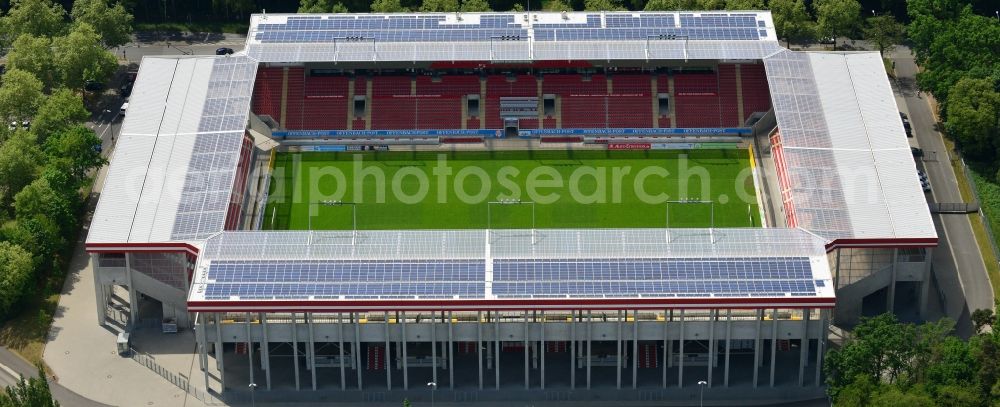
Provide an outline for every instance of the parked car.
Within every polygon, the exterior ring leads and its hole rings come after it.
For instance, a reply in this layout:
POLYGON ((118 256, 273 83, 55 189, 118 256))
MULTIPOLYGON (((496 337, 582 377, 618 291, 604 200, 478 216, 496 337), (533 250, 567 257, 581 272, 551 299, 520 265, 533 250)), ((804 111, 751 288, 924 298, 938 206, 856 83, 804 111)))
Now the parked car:
POLYGON ((931 187, 929 182, 925 179, 922 179, 921 181, 921 185, 924 192, 929 192, 931 191, 931 187))
POLYGON ((913 156, 918 158, 924 156, 924 152, 921 148, 915 147, 911 147, 911 152, 913 156))
POLYGON ((216 55, 230 55, 234 53, 234 49, 226 47, 221 47, 216 50, 216 55))
POLYGON ((128 82, 124 83, 120 86, 119 91, 121 97, 129 97, 132 91, 132 90, 134 83, 132 82, 128 82))
POLYGON ((84 89, 89 92, 103 92, 106 86, 104 83, 96 81, 87 81, 85 84, 84 89))
POLYGON ((921 181, 927 181, 928 179, 927 175, 922 171, 919 170, 917 171, 918 177, 921 181))

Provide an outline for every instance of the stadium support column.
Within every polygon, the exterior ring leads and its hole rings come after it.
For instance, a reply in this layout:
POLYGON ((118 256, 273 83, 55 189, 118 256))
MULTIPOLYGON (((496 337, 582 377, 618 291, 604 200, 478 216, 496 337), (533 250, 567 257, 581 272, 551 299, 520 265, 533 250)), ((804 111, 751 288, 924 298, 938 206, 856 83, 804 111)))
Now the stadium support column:
POLYGON ((886 308, 888 313, 894 313, 894 304, 896 288, 898 267, 898 249, 892 249, 892 259, 890 279, 887 294, 887 301, 886 308))
POLYGON ((541 315, 540 334, 540 344, 539 348, 540 356, 540 387, 543 391, 545 388, 545 357, 546 353, 545 330, 545 324, 546 320, 545 315, 545 310, 540 311, 541 315))
POLYGON ((344 330, 343 313, 337 313, 338 337, 339 362, 341 390, 346 390, 345 356, 344 347, 344 330))
MULTIPOLYGON (((362 383, 362 370, 360 366, 361 362, 361 348, 360 325, 360 313, 353 313, 353 319, 355 331, 354 336, 353 355, 357 381, 357 386, 360 391, 363 388, 362 383)), ((315 351, 313 351, 313 356, 315 359, 315 351)), ((315 371, 314 376, 315 378, 315 371)))
MULTIPOLYGON (((129 298, 129 325, 134 326, 137 320, 138 304, 138 297, 136 289, 135 291, 132 275, 133 271, 131 265, 131 261, 132 253, 126 252, 125 255, 125 260, 126 274, 128 286, 129 298)), ((95 279, 97 274, 95 270, 95 279)), ((104 313, 102 309, 100 313, 104 313)))
POLYGON ((495 386, 496 390, 500 390, 500 360, 499 360, 501 348, 500 337, 500 329, 499 325, 500 315, 498 312, 494 312, 493 314, 495 318, 494 321, 494 338, 495 352, 494 361, 493 365, 495 374, 495 386))
MULTIPOLYGON (((921 318, 926 318, 927 314, 928 301, 930 296, 931 268, 933 252, 933 248, 924 248, 924 270, 921 285, 921 292, 919 300, 919 314, 921 318)), ((824 325, 824 329, 826 329, 825 324, 824 325)))
POLYGON ((529 311, 525 310, 523 316, 523 328, 524 366, 524 382, 525 388, 527 391, 530 387, 529 379, 530 381, 529 370, 529 356, 530 351, 528 338, 529 334, 528 329, 529 329, 528 318, 528 312, 529 311))
POLYGON ((383 355, 385 362, 387 390, 392 390, 391 369, 391 349, 389 321, 389 313, 384 311, 383 315, 385 342, 385 350, 383 355))
POLYGON ((449 376, 449 388, 453 390, 454 388, 454 335, 453 330, 454 320, 452 311, 448 311, 447 318, 448 316, 448 352, 447 352, 449 376))
POLYGON ((633 310, 633 330, 632 353, 632 388, 635 389, 637 388, 637 368, 638 362, 637 358, 638 354, 638 310, 633 310))
POLYGON ((576 328, 577 312, 571 309, 570 328, 570 365, 571 369, 570 374, 570 384, 571 389, 575 389, 576 380, 575 375, 578 344, 577 345, 576 328))
POLYGON ((313 391, 317 390, 317 381, 315 347, 315 341, 313 317, 310 313, 303 313, 308 327, 309 339, 309 351, 307 357, 307 363, 310 368, 311 373, 312 387, 313 391))
POLYGON ((682 388, 683 386, 684 361, 685 357, 684 351, 685 333, 685 310, 681 308, 680 313, 679 343, 679 347, 678 376, 678 388, 682 388))
POLYGON ((828 314, 830 310, 822 309, 820 311, 820 335, 817 339, 816 359, 815 366, 815 378, 814 385, 818 387, 822 385, 821 380, 822 364, 824 352, 826 345, 826 340, 829 329, 828 325, 829 321, 828 314))
POLYGON ((207 355, 207 334, 205 320, 205 314, 197 313, 195 321, 196 331, 196 340, 198 341, 199 355, 199 362, 201 370, 203 371, 205 388, 206 392, 210 391, 209 374, 207 355))
POLYGON ((253 346, 251 323, 251 313, 247 312, 245 315, 245 323, 247 338, 247 352, 248 356, 249 378, 249 384, 255 384, 254 375, 253 346))
POLYGON ((772 310, 771 328, 771 344, 770 367, 770 378, 769 382, 771 387, 773 388, 775 384, 775 366, 776 362, 777 340, 778 327, 777 320, 777 310, 776 308, 772 310))
POLYGON ((761 350, 761 331, 763 315, 763 310, 758 309, 756 312, 756 326, 754 344, 754 355, 753 378, 753 387, 756 388, 758 384, 758 377, 761 364, 761 360, 760 356, 761 350))
POLYGON ((408 347, 406 331, 406 322, 407 318, 404 310, 401 314, 400 324, 401 328, 401 337, 402 347, 401 364, 403 376, 403 386, 404 390, 408 390, 408 365, 407 361, 408 355, 407 349, 408 347))
POLYGON ((729 387, 730 356, 731 341, 732 321, 732 309, 727 309, 726 324, 726 339, 725 352, 724 375, 724 387, 729 387))
POLYGON ((715 365, 715 361, 717 358, 717 341, 715 337, 716 326, 718 313, 718 309, 711 309, 709 312, 709 321, 708 325, 709 329, 708 355, 707 378, 707 387, 711 389, 713 382, 713 369, 715 365))
POLYGON ((804 308, 802 321, 803 325, 803 331, 800 344, 800 353, 799 374, 798 383, 801 388, 804 384, 804 380, 805 368, 807 364, 809 348, 809 337, 808 333, 810 313, 810 308, 804 308))
POLYGON ((477 315, 476 326, 477 330, 476 343, 476 350, 478 373, 478 380, 479 390, 483 390, 483 374, 482 329, 482 311, 477 311, 477 315))
MULTIPOLYGON (((623 330, 622 326, 623 322, 623 314, 622 310, 617 310, 617 325, 616 348, 617 357, 616 358, 616 388, 621 390, 622 373, 623 365, 622 361, 623 357, 623 353, 622 349, 623 343, 622 338, 623 330)), ((627 310, 624 317, 627 318, 627 310)))
POLYGON ((668 310, 664 308, 663 334, 664 357, 662 371, 662 387, 667 389, 667 371, 668 367, 672 367, 672 342, 668 338, 669 329, 668 318, 668 310))
POLYGON ((259 313, 259 318, 261 322, 262 332, 261 350, 262 364, 265 374, 266 388, 271 391, 271 376, 269 352, 269 345, 268 330, 269 328, 266 317, 267 313, 259 313))
POLYGON ((292 338, 293 360, 293 365, 295 382, 295 386, 296 390, 300 390, 300 380, 299 361, 298 338, 297 317, 297 313, 292 313, 292 338))
POLYGON ((106 322, 107 309, 108 305, 108 296, 107 294, 108 286, 101 281, 100 274, 101 272, 98 260, 99 254, 90 254, 90 265, 93 272, 93 279, 95 287, 95 301, 97 313, 96 312, 99 326, 104 326, 106 322))
POLYGON ((436 317, 435 312, 432 311, 430 321, 430 342, 432 353, 431 357, 432 367, 432 383, 438 383, 437 373, 438 369, 437 351, 436 330, 436 317))
POLYGON ((588 311, 586 335, 586 359, 585 359, 587 366, 587 389, 590 390, 591 388, 592 348, 592 328, 593 318, 592 311, 588 311))
POLYGON ((216 333, 216 340, 215 355, 220 377, 220 392, 225 391, 225 379, 224 356, 224 345, 222 340, 221 325, 221 316, 218 312, 214 314, 216 333))

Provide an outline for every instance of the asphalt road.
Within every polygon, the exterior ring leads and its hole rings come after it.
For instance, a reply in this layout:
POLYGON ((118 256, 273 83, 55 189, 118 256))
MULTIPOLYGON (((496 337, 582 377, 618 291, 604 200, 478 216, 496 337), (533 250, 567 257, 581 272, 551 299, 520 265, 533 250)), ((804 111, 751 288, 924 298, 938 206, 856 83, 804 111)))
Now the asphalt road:
MULTIPOLYGON (((49 381, 50 390, 54 398, 63 406, 82 407, 110 407, 110 406, 87 399, 55 382, 49 381)), ((37 375, 37 369, 26 361, 5 348, 0 347, 0 363, 11 369, 19 375, 29 376, 33 377, 37 375)), ((21 377, 14 377, 5 369, 0 369, 0 385, 7 386, 15 384, 21 377)))
MULTIPOLYGON (((958 320, 957 333, 965 337, 973 333, 969 317, 972 310, 983 308, 993 309, 993 293, 987 273, 967 215, 934 214, 933 217, 939 233, 940 246, 934 251, 933 271, 945 298, 944 311, 947 316, 958 320)), ((931 198, 937 202, 962 202, 955 174, 950 162, 952 156, 945 146, 941 134, 935 130, 935 119, 926 94, 918 94, 914 82, 917 67, 909 49, 900 46, 893 55, 900 90, 903 95, 917 142, 925 152, 922 164, 932 187, 931 198)))

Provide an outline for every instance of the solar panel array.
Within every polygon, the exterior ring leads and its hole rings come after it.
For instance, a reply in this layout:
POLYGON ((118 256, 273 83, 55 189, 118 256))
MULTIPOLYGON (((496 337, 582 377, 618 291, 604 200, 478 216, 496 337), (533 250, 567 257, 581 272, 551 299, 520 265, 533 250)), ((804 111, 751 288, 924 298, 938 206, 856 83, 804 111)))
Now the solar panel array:
POLYGON ((430 299, 537 298, 609 298, 756 297, 815 296, 817 288, 808 257, 786 258, 605 259, 495 259, 491 278, 487 272, 487 262, 483 260, 424 260, 420 261, 384 260, 247 261, 231 260, 211 261, 204 277, 207 282, 204 294, 206 300, 253 299, 289 300, 300 299, 430 299))
POLYGON ((257 62, 245 57, 214 58, 194 146, 179 199, 171 236, 171 240, 199 240, 223 230, 246 125, 257 62))
POLYGON ((631 259, 548 259, 544 260, 518 259, 494 260, 493 294, 500 298, 592 297, 749 297, 816 296, 816 289, 808 257, 791 258, 631 259))

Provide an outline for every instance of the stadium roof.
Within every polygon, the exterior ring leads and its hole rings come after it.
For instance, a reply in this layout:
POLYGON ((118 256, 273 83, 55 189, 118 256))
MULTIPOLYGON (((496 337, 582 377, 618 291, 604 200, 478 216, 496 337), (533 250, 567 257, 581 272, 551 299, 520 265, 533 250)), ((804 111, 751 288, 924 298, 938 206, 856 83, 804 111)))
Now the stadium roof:
POLYGON ((702 59, 760 59, 780 50, 770 11, 740 11, 736 12, 619 12, 419 13, 365 14, 254 14, 251 19, 246 51, 248 56, 262 62, 496 61, 702 59))
POLYGON ((235 171, 244 135, 257 62, 244 57, 200 57, 196 58, 146 57, 142 62, 120 136, 117 142, 99 202, 88 235, 88 245, 202 240, 222 230, 235 176, 235 171))
POLYGON ((779 177, 791 196, 784 203, 789 226, 798 226, 844 245, 898 245, 906 243, 925 246, 936 244, 937 236, 921 186, 915 175, 917 171, 898 113, 898 109, 879 53, 802 53, 785 50, 764 60, 780 135, 780 150, 775 154, 783 157, 785 171, 779 177))
POLYGON ((526 302, 546 308, 599 308, 603 307, 660 308, 674 306, 807 306, 832 307, 834 296, 830 271, 823 239, 799 229, 555 229, 551 230, 507 230, 488 232, 480 230, 279 232, 224 232, 210 238, 200 256, 188 302, 190 311, 282 311, 295 310, 328 311, 359 309, 426 309, 442 306, 443 299, 451 309, 517 308, 526 302))

